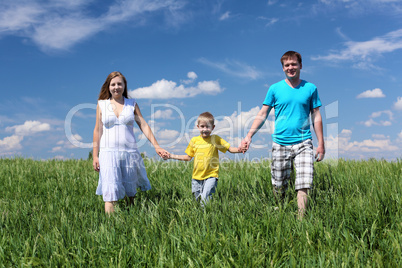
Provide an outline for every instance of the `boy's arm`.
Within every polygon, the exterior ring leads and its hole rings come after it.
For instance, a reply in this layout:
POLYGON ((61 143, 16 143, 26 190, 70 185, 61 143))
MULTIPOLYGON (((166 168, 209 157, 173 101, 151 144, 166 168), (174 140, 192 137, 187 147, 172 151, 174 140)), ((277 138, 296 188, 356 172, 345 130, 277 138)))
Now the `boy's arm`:
POLYGON ((169 159, 174 159, 184 161, 189 161, 193 158, 191 157, 190 156, 186 154, 187 155, 178 155, 170 154, 169 157, 169 159))
POLYGON ((241 149, 240 151, 239 149, 240 148, 234 147, 229 147, 228 151, 231 153, 242 153, 241 149))

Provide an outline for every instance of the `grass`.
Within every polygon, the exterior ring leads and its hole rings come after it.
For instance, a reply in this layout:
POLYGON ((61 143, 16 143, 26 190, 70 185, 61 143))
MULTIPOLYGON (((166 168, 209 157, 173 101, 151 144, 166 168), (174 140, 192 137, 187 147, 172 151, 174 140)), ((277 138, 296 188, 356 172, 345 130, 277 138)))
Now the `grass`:
POLYGON ((153 189, 138 194, 134 206, 129 208, 121 201, 116 213, 110 217, 105 215, 102 198, 95 195, 98 177, 91 167, 92 163, 86 160, 48 161, 15 158, 11 159, 0 159, 0 267, 86 267, 90 266, 115 267, 313 267, 402 267, 402 225, 401 214, 402 178, 402 162, 398 160, 394 162, 375 160, 326 162, 316 164, 315 184, 307 214, 303 222, 297 221, 297 207, 295 190, 288 191, 285 203, 276 204, 271 189, 269 163, 233 162, 223 163, 217 192, 204 211, 194 201, 191 194, 191 163, 146 161, 147 170, 153 189))

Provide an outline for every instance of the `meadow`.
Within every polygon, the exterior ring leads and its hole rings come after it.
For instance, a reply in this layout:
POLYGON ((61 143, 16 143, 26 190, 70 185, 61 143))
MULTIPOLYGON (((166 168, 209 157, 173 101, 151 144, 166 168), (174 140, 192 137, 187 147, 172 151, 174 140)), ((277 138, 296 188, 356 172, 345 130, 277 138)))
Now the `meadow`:
POLYGON ((402 160, 390 162, 372 159, 365 161, 340 160, 317 163, 314 190, 311 195, 310 206, 303 221, 297 220, 297 207, 294 190, 289 190, 283 203, 277 203, 272 193, 269 162, 228 161, 222 164, 217 193, 204 211, 193 199, 191 192, 191 163, 147 160, 146 166, 153 190, 138 193, 134 205, 128 208, 122 200, 112 217, 105 216, 103 199, 95 194, 99 174, 92 170, 92 162, 87 160, 56 160, 40 161, 20 158, 0 159, 0 267, 239 267, 402 267, 402 219, 401 215, 402 179, 402 160))

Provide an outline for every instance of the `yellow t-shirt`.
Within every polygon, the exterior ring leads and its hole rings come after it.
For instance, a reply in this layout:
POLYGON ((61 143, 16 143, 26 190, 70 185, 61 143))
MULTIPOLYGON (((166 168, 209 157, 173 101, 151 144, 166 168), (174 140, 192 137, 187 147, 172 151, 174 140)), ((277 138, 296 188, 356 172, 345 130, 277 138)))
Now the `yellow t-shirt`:
POLYGON ((230 148, 230 144, 220 137, 216 135, 212 135, 205 139, 200 136, 192 138, 185 152, 185 153, 191 157, 194 157, 194 165, 192 178, 198 180, 204 180, 209 178, 214 177, 218 178, 219 170, 219 155, 218 150, 224 153, 230 148))

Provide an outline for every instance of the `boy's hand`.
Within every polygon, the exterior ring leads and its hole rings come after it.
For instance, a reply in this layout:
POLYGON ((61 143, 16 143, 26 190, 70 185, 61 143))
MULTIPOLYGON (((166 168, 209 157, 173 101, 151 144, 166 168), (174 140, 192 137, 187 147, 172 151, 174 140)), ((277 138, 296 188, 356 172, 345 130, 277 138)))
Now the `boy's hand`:
POLYGON ((165 160, 170 159, 170 157, 171 157, 169 152, 165 151, 167 152, 161 157, 165 160))

